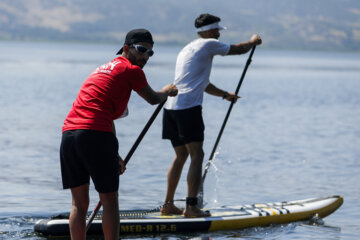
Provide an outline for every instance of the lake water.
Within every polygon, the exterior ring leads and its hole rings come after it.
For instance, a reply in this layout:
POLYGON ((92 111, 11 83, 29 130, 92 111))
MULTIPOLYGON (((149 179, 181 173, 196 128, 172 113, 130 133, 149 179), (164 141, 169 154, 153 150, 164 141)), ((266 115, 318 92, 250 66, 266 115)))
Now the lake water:
MULTIPOLYGON (((205 199, 208 207, 291 200, 332 195, 343 195, 345 200, 342 207, 324 219, 324 224, 316 225, 300 223, 235 231, 181 235, 135 236, 127 239, 186 239, 198 237, 210 237, 214 239, 358 239, 360 232, 360 53, 284 51, 265 50, 260 46, 256 50, 240 91, 242 97, 234 107, 220 142, 217 155, 205 181, 205 199)), ((112 59, 120 46, 83 44, 0 42, 0 67, 2 74, 0 81, 0 170, 0 239, 46 239, 33 233, 34 223, 39 219, 70 210, 71 204, 70 191, 62 190, 58 152, 63 121, 84 79, 98 66, 112 59)), ((131 159, 126 173, 120 178, 119 200, 121 209, 154 208, 162 203, 165 193, 167 171, 173 157, 173 151, 169 142, 161 139, 161 115, 154 123, 131 159)), ((120 145, 120 155, 125 156, 156 107, 149 105, 134 93, 129 104, 130 116, 115 122, 120 145)), ((176 54, 182 46, 169 47, 155 45, 155 54, 144 69, 152 88, 157 89, 173 81, 176 54)), ((215 57, 210 79, 214 84, 229 91, 234 91, 243 70, 248 54, 240 56, 215 57)), ((213 96, 205 95, 203 109, 206 128, 204 146, 206 163, 226 113, 229 103, 213 96)), ((181 199, 186 196, 186 174, 183 174, 176 196, 181 199)), ((95 190, 91 187, 91 211, 99 200, 95 190)))

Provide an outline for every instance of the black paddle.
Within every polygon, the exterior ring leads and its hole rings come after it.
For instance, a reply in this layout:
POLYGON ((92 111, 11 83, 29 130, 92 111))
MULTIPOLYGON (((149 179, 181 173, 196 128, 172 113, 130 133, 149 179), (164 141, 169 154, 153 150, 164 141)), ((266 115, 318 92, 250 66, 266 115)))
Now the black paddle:
MULTIPOLYGON (((208 161, 205 167, 203 176, 202 177, 198 195, 198 206, 203 207, 203 195, 204 197, 203 189, 204 191, 203 186, 207 173, 212 161, 216 151, 219 142, 226 124, 234 104, 233 100, 230 105, 219 133, 208 161)), ((237 95, 239 91, 241 86, 247 70, 252 60, 252 57, 255 50, 256 46, 254 46, 251 51, 250 53, 244 69, 237 87, 235 93, 237 95)))
MULTIPOLYGON (((162 108, 165 102, 165 101, 161 103, 160 103, 148 121, 144 128, 140 134, 132 147, 124 160, 125 165, 126 165, 132 156, 138 146, 146 133, 162 108)), ((86 223, 86 232, 89 229, 93 220, 100 209, 102 205, 101 201, 99 201, 96 206, 95 208, 89 217, 86 223)))

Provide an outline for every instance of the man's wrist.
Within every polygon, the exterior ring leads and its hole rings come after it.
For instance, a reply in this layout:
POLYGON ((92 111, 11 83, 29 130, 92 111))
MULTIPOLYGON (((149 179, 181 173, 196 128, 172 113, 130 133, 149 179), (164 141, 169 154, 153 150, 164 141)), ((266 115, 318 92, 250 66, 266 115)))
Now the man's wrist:
POLYGON ((221 97, 224 99, 226 99, 229 95, 229 93, 228 92, 224 92, 223 96, 221 97))

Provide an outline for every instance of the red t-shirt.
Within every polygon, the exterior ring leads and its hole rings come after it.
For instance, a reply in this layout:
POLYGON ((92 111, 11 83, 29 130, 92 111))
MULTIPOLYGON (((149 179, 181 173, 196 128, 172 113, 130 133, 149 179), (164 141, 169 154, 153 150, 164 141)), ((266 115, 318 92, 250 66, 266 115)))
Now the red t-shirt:
POLYGON ((63 131, 79 129, 89 129, 110 132, 112 131, 112 120, 119 118, 126 109, 132 90, 138 91, 148 85, 145 75, 142 69, 136 65, 132 65, 128 59, 123 57, 118 57, 108 63, 101 66, 94 71, 84 82, 71 109, 64 122, 62 130, 63 131))

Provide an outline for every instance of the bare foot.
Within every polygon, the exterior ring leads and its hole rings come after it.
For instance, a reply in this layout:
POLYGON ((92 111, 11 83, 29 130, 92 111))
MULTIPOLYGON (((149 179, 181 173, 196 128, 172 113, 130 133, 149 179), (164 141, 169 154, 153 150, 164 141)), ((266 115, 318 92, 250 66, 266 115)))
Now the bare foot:
POLYGON ((207 217, 211 216, 210 212, 208 211, 204 211, 200 210, 197 206, 191 206, 187 205, 183 213, 185 217, 207 217))
POLYGON ((182 214, 182 210, 181 210, 175 206, 173 202, 168 202, 161 206, 160 211, 163 215, 180 215, 182 214))

